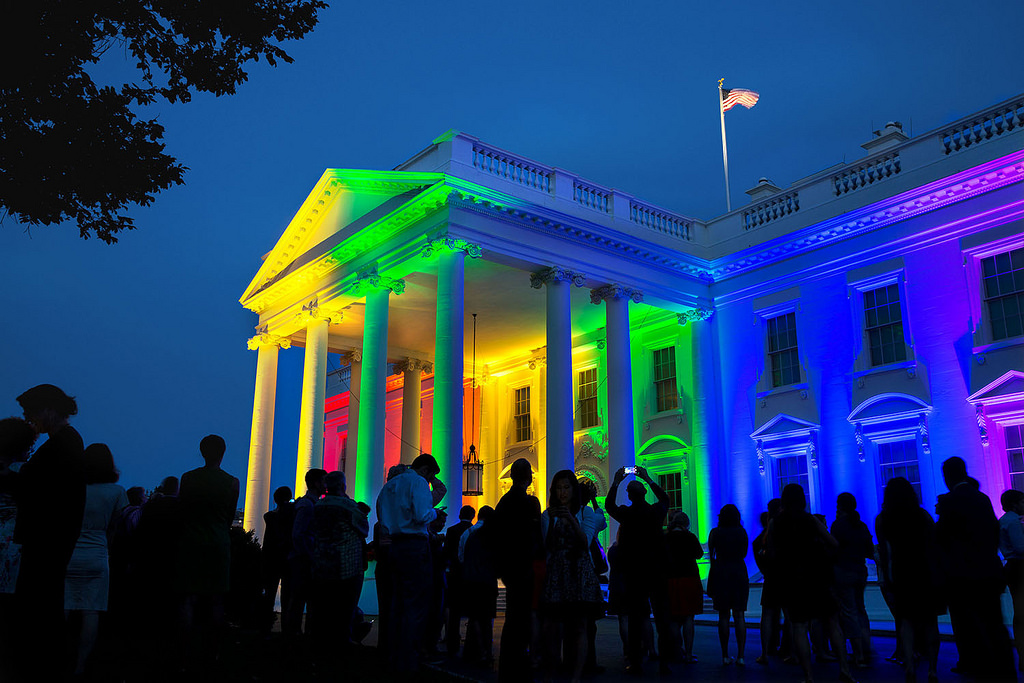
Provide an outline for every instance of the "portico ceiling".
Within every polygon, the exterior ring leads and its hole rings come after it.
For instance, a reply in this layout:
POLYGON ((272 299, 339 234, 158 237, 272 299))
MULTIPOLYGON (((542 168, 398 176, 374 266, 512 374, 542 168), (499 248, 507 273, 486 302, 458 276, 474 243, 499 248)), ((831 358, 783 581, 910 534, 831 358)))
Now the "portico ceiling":
MULTIPOLYGON (((467 258, 465 264, 465 359, 468 364, 472 358, 472 314, 477 312, 477 367, 519 357, 545 346, 546 290, 530 288, 530 272, 484 259, 467 258)), ((437 287, 436 262, 431 262, 429 270, 411 272, 403 278, 406 284, 404 293, 390 296, 388 335, 389 359, 396 360, 409 356, 433 361, 437 287)), ((589 335, 595 340, 602 337, 601 330, 605 325, 604 306, 591 304, 589 288, 573 286, 571 295, 572 307, 572 332, 574 338, 589 335)), ((329 347, 334 353, 361 348, 364 317, 364 300, 357 300, 343 310, 344 318, 337 324, 332 323, 329 333, 329 347)), ((631 306, 631 315, 636 321, 645 318, 654 307, 642 302, 631 306)))

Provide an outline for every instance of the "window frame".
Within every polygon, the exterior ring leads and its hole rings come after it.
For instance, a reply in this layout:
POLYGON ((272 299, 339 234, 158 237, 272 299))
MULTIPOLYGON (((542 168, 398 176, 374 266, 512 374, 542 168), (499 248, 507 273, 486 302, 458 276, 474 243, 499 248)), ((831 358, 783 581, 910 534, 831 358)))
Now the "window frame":
POLYGON ((600 379, 597 364, 587 367, 576 369, 575 376, 576 416, 576 431, 587 430, 601 426, 600 401, 600 379), (593 396, 583 397, 583 388, 593 385, 593 396), (583 382, 584 375, 593 372, 593 382, 583 382), (584 401, 592 402, 593 410, 584 411, 584 401), (594 423, 589 424, 585 423, 584 416, 592 414, 594 423))
POLYGON ((908 309, 906 284, 904 271, 901 264, 899 269, 890 271, 868 278, 860 279, 848 284, 848 293, 854 313, 856 327, 860 335, 860 342, 854 365, 855 376, 859 377, 870 373, 915 366, 916 358, 912 337, 911 322, 908 309), (899 298, 899 306, 904 358, 874 365, 871 353, 871 344, 865 298, 868 293, 895 285, 899 298))
MULTIPOLYGON (((882 469, 895 463, 882 463, 883 447, 891 448, 893 444, 905 444, 912 443, 914 451, 914 461, 917 467, 917 480, 913 481, 906 477, 914 487, 919 499, 923 504, 925 494, 922 473, 920 436, 919 431, 912 433, 904 432, 891 438, 887 437, 872 440, 876 467, 876 476, 879 500, 883 499, 884 489, 887 482, 882 469)), ((900 464, 910 462, 909 460, 900 460, 900 464)))
POLYGON ((678 381, 678 371, 676 363, 676 345, 673 343, 663 347, 651 349, 651 378, 654 389, 654 413, 677 411, 680 407, 680 401, 678 381), (664 394, 664 398, 672 397, 672 405, 662 404, 662 388, 671 386, 671 391, 664 394), (672 375, 659 378, 658 372, 660 368, 667 368, 671 370, 672 375), (659 361, 659 355, 665 352, 670 352, 671 358, 669 362, 659 361))
POLYGON ((1020 333, 1011 335, 1007 334, 997 337, 995 330, 995 321, 992 315, 991 304, 995 301, 999 301, 1013 297, 1019 299, 1017 316, 1021 318, 1024 323, 1024 262, 1020 269, 1015 269, 1013 263, 1013 254, 1020 252, 1020 260, 1024 261, 1024 246, 995 253, 979 258, 979 273, 982 279, 979 288, 982 299, 982 307, 988 318, 988 333, 993 342, 1024 338, 1024 325, 1022 323, 1020 333), (998 259, 1005 255, 1010 261, 1010 270, 1002 274, 997 270, 994 276, 999 280, 1003 276, 1009 276, 1011 281, 1015 281, 1014 273, 1019 271, 1022 284, 1021 289, 1014 289, 1008 293, 1001 293, 995 296, 988 296, 988 285, 986 281, 989 277, 985 273, 985 262, 991 259, 994 267, 999 268, 998 259))
POLYGON ((794 391, 800 391, 809 389, 808 370, 805 354, 801 352, 800 343, 802 322, 802 311, 798 290, 794 288, 780 294, 787 297, 783 301, 754 309, 754 324, 758 327, 761 338, 762 349, 761 372, 757 385, 756 393, 758 398, 794 391), (797 338, 797 366, 799 374, 799 382, 778 386, 773 386, 769 339, 769 320, 794 313, 794 328, 797 338))
POLYGON ((980 244, 969 246, 963 246, 963 240, 961 248, 971 314, 973 342, 973 353, 977 354, 992 350, 1024 344, 1024 335, 1005 338, 997 340, 993 338, 991 322, 988 308, 985 304, 982 263, 985 258, 1008 252, 1024 247, 1024 235, 1016 231, 1008 236, 990 239, 980 244))
POLYGON ((525 384, 511 388, 512 394, 512 433, 515 444, 530 442, 533 440, 532 418, 532 402, 531 404, 532 393, 530 384, 525 384), (526 391, 526 412, 519 412, 521 406, 520 391, 526 391), (525 438, 520 438, 523 434, 523 430, 525 430, 525 438), (521 419, 525 421, 520 422, 521 419))

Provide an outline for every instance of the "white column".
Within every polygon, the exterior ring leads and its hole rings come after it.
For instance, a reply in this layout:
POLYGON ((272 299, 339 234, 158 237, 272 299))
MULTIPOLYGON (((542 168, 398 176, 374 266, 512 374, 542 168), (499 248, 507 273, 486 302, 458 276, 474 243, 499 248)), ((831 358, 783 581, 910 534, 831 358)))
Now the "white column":
MULTIPOLYGON (((635 465, 635 424, 633 409, 630 345, 629 335, 630 331, 628 304, 631 299, 638 303, 642 300, 642 292, 618 285, 607 285, 591 291, 591 301, 596 304, 605 301, 606 315, 608 384, 608 433, 609 441, 608 474, 611 480, 619 467, 635 465)), ((615 524, 610 524, 609 538, 614 538, 615 524)))
POLYGON ((552 267, 531 275, 531 286, 535 288, 546 287, 546 352, 547 362, 546 385, 546 471, 552 475, 557 471, 567 469, 575 471, 573 437, 574 423, 571 310, 571 284, 582 285, 584 278, 582 274, 557 267, 552 267))
POLYGON ((689 327, 691 338, 691 371, 693 376, 692 440, 688 465, 689 479, 695 483, 689 486, 694 493, 691 506, 697 514, 694 526, 694 533, 705 536, 714 525, 712 511, 720 508, 713 487, 711 468, 711 453, 716 452, 715 423, 717 412, 714 398, 719 395, 715 386, 714 368, 716 361, 711 329, 713 308, 695 308, 677 315, 678 322, 689 327))
POLYGON ((249 348, 258 350, 256 375, 244 510, 243 529, 254 530, 256 535, 261 541, 265 530, 263 515, 270 507, 270 480, 279 346, 290 346, 289 341, 263 334, 248 340, 249 348))
POLYGON ((295 487, 294 493, 297 498, 305 493, 305 475, 308 470, 314 468, 323 468, 323 440, 328 330, 329 320, 311 316, 306 326, 306 340, 301 401, 295 487))
POLYGON ((401 457, 400 461, 404 464, 410 464, 421 452, 421 403, 422 375, 424 371, 429 372, 429 364, 419 359, 410 358, 395 364, 395 370, 403 373, 402 412, 401 445, 401 457))
MULTIPOLYGON (((358 429, 362 359, 362 354, 360 350, 353 350, 342 355, 341 361, 349 366, 349 394, 348 417, 348 429, 345 467, 344 471, 347 482, 356 482, 356 468, 358 449, 358 429)), ((352 486, 355 484, 350 484, 348 491, 350 495, 353 491, 352 486)))
POLYGON ((464 352, 464 251, 443 251, 439 258, 435 355, 433 422, 433 453, 441 469, 440 478, 449 490, 447 504, 450 511, 461 507, 463 444, 464 352))
POLYGON ((384 459, 387 371, 388 310, 391 292, 401 293, 404 289, 404 281, 385 278, 375 275, 363 278, 361 286, 366 290, 366 303, 364 323, 358 437, 359 441, 354 485, 349 485, 349 493, 356 500, 372 502, 384 484, 384 459))

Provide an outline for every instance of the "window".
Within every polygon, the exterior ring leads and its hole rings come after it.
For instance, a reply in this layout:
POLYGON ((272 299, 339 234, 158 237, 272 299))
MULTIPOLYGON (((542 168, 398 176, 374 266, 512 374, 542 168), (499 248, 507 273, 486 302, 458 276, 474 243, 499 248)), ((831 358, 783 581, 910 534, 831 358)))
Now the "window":
POLYGON ((669 499, 669 507, 671 511, 682 509, 683 504, 681 472, 672 472, 658 475, 658 484, 666 493, 669 499))
POLYGON ((786 485, 794 483, 802 487, 809 503, 811 498, 807 464, 807 457, 803 455, 794 455, 774 458, 775 466, 775 480, 776 484, 775 495, 779 497, 786 485))
POLYGON ((531 441, 530 400, 530 386, 515 389, 514 400, 514 414, 515 442, 531 441))
POLYGON ((578 401, 577 416, 579 429, 585 429, 597 426, 599 422, 598 407, 598 392, 597 369, 591 368, 578 373, 578 401))
POLYGON ((896 477, 904 477, 912 484, 920 501, 922 497, 916 439, 906 439, 908 440, 878 443, 879 463, 883 487, 890 480, 896 477))
POLYGON ((993 341, 1024 335, 1024 247, 981 259, 982 279, 985 303, 989 316, 993 341))
POLYGON ((906 347, 904 341, 903 325, 899 295, 899 285, 895 283, 863 292, 865 323, 869 345, 872 367, 906 360, 906 347))
POLYGON ((677 409, 678 405, 678 395, 676 383, 675 354, 675 348, 672 346, 654 351, 654 380, 656 392, 656 408, 658 412, 677 409))
POLYGON ((773 388, 794 384, 800 382, 800 376, 796 329, 794 311, 767 320, 769 357, 772 383, 773 388))
POLYGON ((1005 427, 1004 432, 1007 459, 1009 467, 1011 489, 1024 490, 1024 425, 1017 424, 1005 427))

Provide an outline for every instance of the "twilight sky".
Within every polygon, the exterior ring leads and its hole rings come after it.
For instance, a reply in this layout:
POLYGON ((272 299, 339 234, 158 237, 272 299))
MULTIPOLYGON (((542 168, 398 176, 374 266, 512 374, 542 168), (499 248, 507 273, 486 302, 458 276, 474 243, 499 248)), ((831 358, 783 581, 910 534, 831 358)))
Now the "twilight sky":
MULTIPOLYGON (((133 211, 138 227, 113 246, 78 238, 75 226, 25 229, 8 218, 0 228, 3 328, 0 340, 0 417, 21 414, 13 397, 34 384, 52 382, 78 398, 80 413, 73 421, 86 442, 109 443, 122 472, 122 485, 155 486, 162 477, 199 466, 198 440, 213 431, 228 440, 224 468, 245 481, 256 355, 245 348, 257 320, 237 300, 325 167, 391 169, 450 128, 692 216, 706 219, 725 212, 716 80, 762 94, 754 110, 732 109, 727 117, 733 206, 746 204, 745 191, 764 175, 782 187, 833 164, 863 156, 859 145, 891 119, 918 135, 1024 91, 1018 56, 1024 2, 784 2, 607 1, 401 2, 333 4, 307 39, 283 46, 296 60, 289 66, 251 65, 249 82, 233 97, 196 96, 191 104, 153 107, 166 129, 167 151, 189 167, 185 185, 160 194, 152 207, 133 211)), ((292 485, 303 352, 295 348, 280 354, 272 486, 292 485)), ((109 53, 97 78, 130 78, 124 65, 109 53)))

